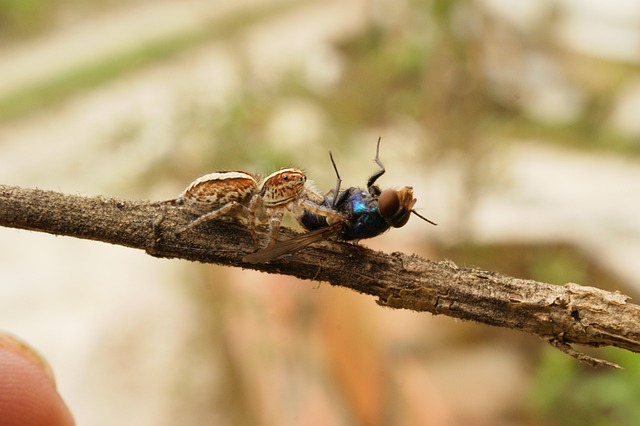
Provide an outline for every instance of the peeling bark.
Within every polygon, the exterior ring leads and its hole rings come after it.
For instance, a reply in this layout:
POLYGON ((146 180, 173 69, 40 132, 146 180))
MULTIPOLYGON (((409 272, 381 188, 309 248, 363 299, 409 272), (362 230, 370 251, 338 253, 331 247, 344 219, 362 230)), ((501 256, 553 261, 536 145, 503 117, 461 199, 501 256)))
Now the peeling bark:
MULTIPOLYGON (((177 236, 173 232, 193 219, 193 215, 167 202, 135 202, 99 197, 82 197, 34 189, 26 189, 0 185, 0 225, 105 242, 143 250, 155 257, 174 258, 239 267, 327 282, 376 297, 380 305, 417 311, 424 311, 521 331, 538 336, 569 355, 595 366, 619 366, 576 351, 571 345, 576 344, 594 347, 613 346, 640 353, 640 306, 628 302, 628 296, 572 283, 560 286, 516 278, 474 268, 460 268, 450 261, 435 262, 416 256, 396 252, 388 254, 347 243, 322 242, 266 263, 246 263, 241 258, 255 250, 247 228, 225 220, 215 220, 177 236)), ((284 229, 283 234, 287 239, 296 235, 293 231, 284 229)))

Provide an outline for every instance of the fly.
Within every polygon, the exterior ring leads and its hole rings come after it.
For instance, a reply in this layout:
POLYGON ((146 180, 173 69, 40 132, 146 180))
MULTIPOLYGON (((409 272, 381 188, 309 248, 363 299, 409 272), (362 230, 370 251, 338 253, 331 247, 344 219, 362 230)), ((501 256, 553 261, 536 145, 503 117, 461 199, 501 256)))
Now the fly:
POLYGON ((367 180, 367 188, 350 187, 340 192, 341 179, 331 152, 330 158, 337 177, 336 187, 323 197, 319 205, 324 208, 330 209, 342 215, 347 221, 340 223, 331 222, 327 216, 319 215, 310 210, 304 210, 301 215, 296 216, 300 224, 307 230, 311 232, 277 244, 247 256, 243 260, 254 263, 268 261, 284 254, 290 253, 314 242, 334 238, 345 241, 365 239, 374 237, 383 233, 391 227, 399 228, 406 225, 412 213, 433 225, 437 224, 417 213, 413 208, 417 200, 413 196, 413 188, 408 186, 397 189, 390 188, 383 190, 374 183, 387 171, 379 158, 379 149, 381 138, 378 138, 375 161, 380 168, 367 180))

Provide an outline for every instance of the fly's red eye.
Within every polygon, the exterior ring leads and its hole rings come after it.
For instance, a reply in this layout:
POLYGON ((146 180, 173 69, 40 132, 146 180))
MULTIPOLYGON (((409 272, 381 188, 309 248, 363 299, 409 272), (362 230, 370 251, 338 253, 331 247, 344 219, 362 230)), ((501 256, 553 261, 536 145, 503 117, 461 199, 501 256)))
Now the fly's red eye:
POLYGON ((392 218, 397 213, 400 208, 400 200, 398 196, 397 191, 393 189, 385 189, 380 195, 378 199, 378 210, 381 216, 386 219, 392 218))
POLYGON ((403 226, 408 222, 411 212, 412 207, 415 201, 412 197, 411 188, 406 187, 399 190, 389 189, 382 191, 378 199, 378 211, 388 224, 396 228, 399 228, 403 226))

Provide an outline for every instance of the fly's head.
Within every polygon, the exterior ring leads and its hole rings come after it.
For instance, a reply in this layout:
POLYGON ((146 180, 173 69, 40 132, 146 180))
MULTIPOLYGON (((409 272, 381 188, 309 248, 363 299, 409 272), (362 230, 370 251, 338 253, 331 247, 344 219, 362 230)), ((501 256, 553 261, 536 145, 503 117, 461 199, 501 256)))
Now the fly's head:
POLYGON ((412 213, 431 224, 436 225, 435 223, 417 213, 413 208, 417 201, 413 196, 413 188, 408 186, 397 189, 386 189, 381 192, 378 198, 378 211, 388 224, 396 228, 404 226, 408 221, 412 213))
POLYGON ((404 226, 408 221, 414 206, 417 200, 413 196, 413 191, 412 187, 403 187, 397 190, 393 189, 386 189, 381 192, 378 199, 378 211, 388 224, 396 228, 404 226))
POLYGON ((265 207, 274 207, 285 206, 300 199, 305 192, 305 186, 307 179, 305 173, 301 170, 293 168, 286 168, 277 171, 268 176, 263 180, 260 192, 260 196, 265 207))

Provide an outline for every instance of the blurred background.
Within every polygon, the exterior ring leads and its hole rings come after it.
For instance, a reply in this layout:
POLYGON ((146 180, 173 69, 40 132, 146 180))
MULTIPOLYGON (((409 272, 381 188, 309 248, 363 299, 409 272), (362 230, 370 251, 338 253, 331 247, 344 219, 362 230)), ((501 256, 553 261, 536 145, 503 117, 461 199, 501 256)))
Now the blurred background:
MULTIPOLYGON (((175 197, 194 178, 218 169, 238 169, 267 174, 283 166, 301 166, 324 192, 336 185, 327 150, 333 151, 345 186, 362 186, 377 168, 374 162, 376 138, 382 137, 381 156, 388 172, 378 181, 382 187, 413 185, 419 212, 440 224, 435 228, 414 217, 407 226, 361 243, 378 250, 403 252, 557 284, 571 282, 624 292, 637 301, 640 293, 640 118, 640 3, 629 0, 594 1, 486 0, 158 0, 0 0, 0 183, 83 195, 156 200, 175 197)), ((608 348, 588 353, 622 364, 624 371, 592 370, 529 335, 432 315, 377 307, 373 298, 327 284, 176 260, 159 260, 134 250, 100 243, 3 228, 0 232, 0 329, 19 335, 51 361, 60 389, 80 425, 628 425, 640 423, 640 356, 608 348)))

